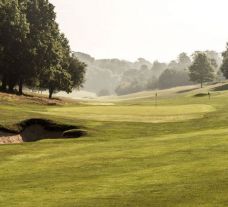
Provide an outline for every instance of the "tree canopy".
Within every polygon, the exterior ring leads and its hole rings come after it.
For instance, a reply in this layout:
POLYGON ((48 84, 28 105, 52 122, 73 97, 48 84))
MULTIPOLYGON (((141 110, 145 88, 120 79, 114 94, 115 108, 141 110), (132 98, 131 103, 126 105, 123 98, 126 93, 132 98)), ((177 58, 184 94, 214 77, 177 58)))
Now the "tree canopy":
POLYGON ((226 79, 228 78, 228 42, 226 48, 226 50, 222 53, 223 59, 223 61, 221 66, 221 70, 226 79))
POLYGON ((197 83, 200 83, 202 88, 204 82, 208 82, 213 80, 214 79, 214 75, 213 66, 211 65, 211 61, 210 61, 205 53, 201 52, 196 52, 194 55, 194 60, 192 64, 189 68, 189 72, 190 80, 197 83))
POLYGON ((47 0, 2 0, 0 3, 0 72, 1 86, 2 90, 12 92, 14 91, 16 86, 18 86, 19 95, 23 93, 23 85, 30 87, 37 87, 49 90, 49 98, 51 98, 54 92, 61 91, 71 92, 74 87, 78 88, 83 85, 86 65, 72 56, 68 41, 64 35, 60 32, 58 24, 56 22, 56 15, 54 11, 54 6, 47 0))

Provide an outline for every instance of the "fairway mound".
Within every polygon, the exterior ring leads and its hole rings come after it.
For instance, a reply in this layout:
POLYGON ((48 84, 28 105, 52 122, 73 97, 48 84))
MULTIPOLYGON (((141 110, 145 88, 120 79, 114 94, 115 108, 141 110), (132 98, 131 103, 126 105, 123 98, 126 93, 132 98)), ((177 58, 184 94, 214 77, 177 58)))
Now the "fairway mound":
POLYGON ((0 101, 5 101, 13 103, 25 103, 42 105, 55 106, 61 106, 65 104, 66 102, 70 102, 70 100, 63 99, 57 98, 50 99, 48 98, 44 95, 33 93, 28 93, 21 95, 23 96, 19 96, 16 94, 11 94, 0 92, 0 101))
POLYGON ((216 91, 223 91, 228 90, 228 84, 224 84, 226 85, 222 85, 214 88, 213 90, 216 91))
POLYGON ((87 134, 87 131, 75 126, 69 125, 58 124, 54 122, 49 120, 39 119, 29 119, 18 124, 18 126, 19 132, 11 131, 7 129, 3 128, 0 128, 0 144, 11 144, 27 142, 33 142, 44 139, 57 139, 74 138, 78 138, 87 134))

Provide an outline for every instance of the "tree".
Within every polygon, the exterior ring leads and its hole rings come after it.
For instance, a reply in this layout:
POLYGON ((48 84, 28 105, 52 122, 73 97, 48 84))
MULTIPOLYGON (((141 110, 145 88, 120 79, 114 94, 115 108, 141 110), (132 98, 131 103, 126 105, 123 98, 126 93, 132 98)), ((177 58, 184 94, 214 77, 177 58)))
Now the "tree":
POLYGON ((60 31, 57 23, 56 22, 56 15, 54 11, 54 6, 47 0, 2 0, 0 3, 0 76, 3 90, 7 89, 12 92, 17 84, 19 87, 19 94, 22 95, 23 91, 23 84, 30 88, 40 88, 49 90, 49 97, 51 98, 53 93, 62 90, 70 93, 73 87, 81 87, 84 81, 85 69, 85 65, 77 60, 73 60, 71 57, 71 52, 68 40, 60 31))
POLYGON ((154 61, 153 65, 151 69, 152 73, 157 77, 159 77, 162 73, 164 71, 167 69, 167 64, 165 63, 161 63, 157 61, 154 61))
POLYGON ((84 77, 85 77, 86 69, 86 64, 82 62, 80 62, 77 58, 71 57, 70 60, 69 68, 68 69, 69 74, 70 72, 72 83, 74 88, 78 88, 82 87, 85 80, 84 77))
POLYGON ((222 53, 223 59, 222 65, 221 66, 221 70, 226 79, 228 78, 228 42, 226 48, 226 49, 227 50, 222 53))
POLYGON ((146 88, 146 89, 153 90, 158 88, 158 78, 157 77, 153 75, 148 81, 146 88))
POLYGON ((202 52, 198 52, 194 54, 194 60, 192 64, 189 68, 189 76, 191 81, 196 82, 201 84, 201 88, 203 87, 203 83, 205 82, 212 81, 214 78, 214 74, 213 67, 208 59, 206 54, 202 52))
POLYGON ((187 66, 191 64, 191 60, 186 53, 182 52, 184 53, 182 53, 178 56, 178 60, 179 64, 181 64, 187 66))
POLYGON ((158 84, 160 89, 162 89, 174 87, 179 86, 190 85, 193 83, 189 81, 188 71, 183 71, 171 69, 168 69, 164 71, 159 78, 159 80, 158 84))
POLYGON ((211 63, 214 67, 215 72, 219 71, 219 69, 222 63, 222 58, 220 54, 215 51, 211 50, 213 51, 206 50, 208 51, 205 51, 206 54, 209 60, 211 60, 211 63))
POLYGON ((0 72, 2 80, 2 89, 6 91, 6 87, 8 84, 9 91, 13 91, 14 87, 18 82, 22 72, 24 68, 25 58, 27 58, 29 51, 27 47, 26 48, 26 43, 27 37, 29 33, 29 24, 23 11, 25 6, 22 1, 14 0, 9 1, 5 1, 1 2, 0 7, 0 46, 2 53, 0 63, 1 61, 1 67, 0 72))
POLYGON ((50 29, 49 33, 51 38, 46 44, 48 46, 46 50, 44 51, 45 53, 45 64, 41 65, 42 66, 39 73, 40 85, 41 88, 45 88, 48 89, 49 93, 49 98, 52 98, 53 93, 60 91, 65 91, 69 94, 72 90, 73 83, 71 79, 71 74, 68 72, 70 56, 70 50, 68 45, 68 41, 65 39, 64 35, 58 33, 58 27, 55 23, 50 29))
POLYGON ((138 80, 133 80, 131 81, 127 81, 121 82, 119 86, 117 87, 115 91, 117 95, 124 95, 137 92, 143 91, 144 89, 141 84, 138 80))
POLYGON ((178 62, 179 68, 181 68, 183 70, 187 69, 191 64, 191 60, 186 53, 182 52, 184 53, 181 53, 178 57, 178 62))
POLYGON ((53 94, 59 91, 64 91, 68 93, 72 92, 72 86, 71 75, 59 65, 60 66, 57 66, 49 68, 42 73, 40 86, 43 88, 47 88, 49 92, 49 99, 51 99, 53 94))

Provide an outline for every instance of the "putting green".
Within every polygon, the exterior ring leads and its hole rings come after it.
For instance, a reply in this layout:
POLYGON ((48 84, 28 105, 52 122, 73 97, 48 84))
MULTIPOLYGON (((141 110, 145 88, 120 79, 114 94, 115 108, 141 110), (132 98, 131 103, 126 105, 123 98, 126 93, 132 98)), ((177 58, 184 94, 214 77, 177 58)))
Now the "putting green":
POLYGON ((47 113, 53 115, 68 117, 74 117, 78 119, 94 120, 101 121, 115 121, 138 122, 153 123, 174 122, 188 120, 193 119, 202 118, 205 113, 216 111, 214 107, 210 105, 198 104, 194 104, 190 105, 185 105, 163 106, 108 106, 102 107, 104 106, 98 106, 62 107, 48 108, 46 112, 41 113, 47 113))

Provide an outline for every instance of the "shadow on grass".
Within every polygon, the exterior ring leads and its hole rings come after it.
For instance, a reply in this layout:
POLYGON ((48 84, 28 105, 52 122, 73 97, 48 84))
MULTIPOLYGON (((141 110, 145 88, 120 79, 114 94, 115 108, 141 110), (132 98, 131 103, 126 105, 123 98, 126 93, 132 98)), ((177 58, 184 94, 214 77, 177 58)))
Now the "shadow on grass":
POLYGON ((193 91, 200 88, 191 88, 193 89, 188 89, 179 91, 176 93, 181 93, 179 94, 184 93, 193 91))

